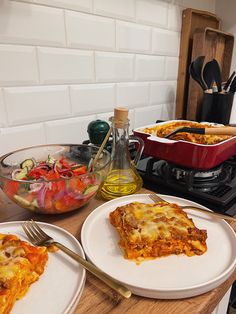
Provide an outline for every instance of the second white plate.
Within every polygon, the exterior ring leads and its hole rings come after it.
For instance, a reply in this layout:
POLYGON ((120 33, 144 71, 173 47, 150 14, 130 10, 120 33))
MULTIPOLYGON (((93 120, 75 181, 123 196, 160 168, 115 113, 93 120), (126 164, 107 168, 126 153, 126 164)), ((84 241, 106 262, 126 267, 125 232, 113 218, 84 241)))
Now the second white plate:
MULTIPOLYGON (((40 276, 39 280, 31 285, 25 296, 21 299, 15 302, 11 314, 40 314, 44 313, 57 314, 72 314, 82 294, 85 282, 85 270, 76 262, 60 250, 54 253, 49 253, 49 258, 44 273, 40 276)), ((65 230, 56 226, 50 224, 39 222, 39 224, 43 230, 59 242, 62 243, 75 252, 84 257, 84 253, 81 246, 74 236, 65 230)), ((14 222, 10 222, 0 223, 0 232, 6 234, 15 234, 22 240, 28 241, 21 227, 21 221, 14 222)))
MULTIPOLYGON (((88 258, 99 268, 128 287, 135 294, 148 297, 167 299, 186 298, 204 293, 216 287, 226 280, 234 271, 236 264, 236 237, 232 228, 223 220, 212 219, 209 215, 202 213, 198 213, 188 210, 188 216, 192 218, 196 226, 201 229, 206 229, 208 234, 207 243, 208 248, 207 252, 200 256, 189 257, 184 255, 172 255, 143 262, 139 265, 124 258, 121 250, 118 245, 119 237, 116 230, 109 222, 109 213, 118 207, 134 201, 148 203, 153 202, 144 194, 137 194, 119 198, 105 203, 97 208, 88 216, 83 225, 81 236, 83 248, 88 258)), ((165 195, 160 196, 169 202, 173 202, 182 205, 191 205, 200 206, 199 204, 183 199, 165 195)))

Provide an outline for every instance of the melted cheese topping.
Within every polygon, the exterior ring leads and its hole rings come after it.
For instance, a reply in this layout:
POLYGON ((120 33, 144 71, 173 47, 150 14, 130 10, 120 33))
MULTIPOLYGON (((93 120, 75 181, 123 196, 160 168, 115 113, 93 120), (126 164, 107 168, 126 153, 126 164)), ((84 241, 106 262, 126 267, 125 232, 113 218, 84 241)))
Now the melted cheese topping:
POLYGON ((36 281, 43 272, 48 258, 47 249, 44 247, 32 247, 29 243, 22 241, 14 235, 10 235, 0 234, 0 314, 8 314, 12 308, 15 301, 24 296, 31 284, 36 281))
MULTIPOLYGON (((204 128, 214 127, 215 126, 204 124, 204 125, 196 122, 182 121, 178 122, 173 122, 162 124, 158 124, 155 126, 147 128, 140 130, 140 131, 160 137, 164 137, 172 132, 178 128, 183 127, 204 128)), ((233 136, 225 135, 211 135, 193 134, 185 132, 179 132, 172 136, 171 137, 172 140, 180 140, 189 141, 189 142, 202 144, 211 145, 221 142, 232 137, 233 136)))
POLYGON ((160 202, 155 204, 147 204, 135 202, 116 208, 110 215, 110 222, 117 230, 120 236, 120 240, 119 244, 124 251, 126 258, 132 259, 163 256, 171 254, 177 254, 184 253, 189 256, 203 254, 207 249, 206 242, 207 234, 205 230, 200 230, 196 228, 192 220, 188 218, 187 214, 177 205, 164 202, 160 202))

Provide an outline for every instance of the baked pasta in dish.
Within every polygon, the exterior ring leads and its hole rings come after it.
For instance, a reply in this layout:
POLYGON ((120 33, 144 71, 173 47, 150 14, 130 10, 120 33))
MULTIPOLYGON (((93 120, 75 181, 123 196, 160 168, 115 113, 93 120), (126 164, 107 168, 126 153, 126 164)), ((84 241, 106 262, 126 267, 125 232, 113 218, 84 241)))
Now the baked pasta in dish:
MULTIPOLYGON (((158 124, 154 126, 145 128, 141 130, 142 132, 154 135, 158 137, 164 137, 166 136, 178 128, 182 127, 205 128, 213 127, 215 126, 205 124, 201 124, 196 122, 184 121, 173 121, 173 122, 162 124, 158 124)), ((170 137, 173 140, 182 140, 195 143, 202 144, 210 145, 218 143, 223 141, 232 137, 233 136, 225 135, 207 135, 197 134, 185 132, 180 132, 170 137)))
POLYGON ((166 256, 172 254, 186 254, 187 256, 200 255, 207 251, 207 246, 206 244, 207 234, 206 230, 201 230, 196 227, 193 222, 181 208, 176 204, 161 202, 149 204, 134 202, 115 209, 109 216, 110 222, 118 231, 120 238, 119 245, 124 251, 124 258, 140 261, 146 259, 166 256))
POLYGON ((24 241, 20 240, 17 236, 9 234, 0 234, 0 314, 9 314, 16 300, 24 296, 32 283, 38 280, 39 277, 43 272, 48 259, 47 247, 35 247, 24 241))

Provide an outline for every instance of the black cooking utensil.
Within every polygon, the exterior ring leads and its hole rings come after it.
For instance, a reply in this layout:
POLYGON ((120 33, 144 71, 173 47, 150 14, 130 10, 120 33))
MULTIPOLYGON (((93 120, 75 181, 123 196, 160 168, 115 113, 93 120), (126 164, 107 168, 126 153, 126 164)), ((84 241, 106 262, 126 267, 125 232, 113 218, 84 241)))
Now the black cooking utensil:
POLYGON ((230 85, 232 80, 233 80, 235 73, 235 71, 233 71, 233 72, 229 78, 228 79, 226 83, 223 88, 223 90, 227 91, 227 90, 230 85))
POLYGON ((200 86, 203 90, 206 90, 207 88, 206 84, 204 84, 197 74, 195 72, 193 65, 194 63, 192 62, 189 67, 189 72, 191 76, 200 86))
POLYGON ((203 69, 203 78, 206 83, 208 87, 208 89, 211 89, 212 87, 212 85, 214 81, 214 77, 213 68, 212 70, 213 65, 212 61, 210 61, 206 63, 203 69))
POLYGON ((208 89, 208 87, 206 83, 203 78, 202 74, 203 66, 205 58, 205 56, 200 56, 196 58, 192 63, 193 63, 193 67, 196 77, 197 78, 200 83, 201 81, 201 86, 202 86, 204 90, 208 89))
POLYGON ((165 138, 169 138, 174 135, 181 132, 193 133, 197 134, 214 135, 231 135, 235 136, 236 134, 236 127, 218 127, 212 128, 214 127, 204 128, 197 128, 183 127, 179 127, 165 136, 165 138))
POLYGON ((236 76, 235 76, 231 84, 230 83, 230 87, 229 91, 232 92, 236 92, 236 76))
POLYGON ((167 139, 176 134, 182 132, 196 133, 197 132, 195 131, 200 132, 202 133, 199 134, 205 134, 201 132, 202 129, 196 128, 184 127, 180 127, 171 132, 167 135, 164 137, 167 138, 167 139))
POLYGON ((212 64, 212 68, 214 79, 214 80, 216 83, 218 92, 221 92, 222 90, 221 83, 222 85, 221 71, 220 67, 217 61, 218 60, 213 59, 211 62, 212 64))

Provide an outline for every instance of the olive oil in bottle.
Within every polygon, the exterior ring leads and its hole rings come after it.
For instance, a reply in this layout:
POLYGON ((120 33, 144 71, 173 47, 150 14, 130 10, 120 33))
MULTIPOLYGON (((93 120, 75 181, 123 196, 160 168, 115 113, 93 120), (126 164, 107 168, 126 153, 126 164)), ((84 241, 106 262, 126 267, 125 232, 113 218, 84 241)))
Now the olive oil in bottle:
POLYGON ((129 129, 128 110, 125 108, 115 108, 114 113, 114 117, 111 118, 112 124, 112 136, 113 140, 112 145, 111 159, 111 163, 109 171, 100 191, 100 195, 105 199, 110 200, 118 197, 132 194, 139 190, 142 186, 143 182, 135 167, 136 164, 140 158, 144 145, 142 140, 135 137, 129 138, 129 129), (130 140, 140 143, 139 144, 135 160, 131 161, 130 155, 128 147, 129 143, 129 139, 130 140))

